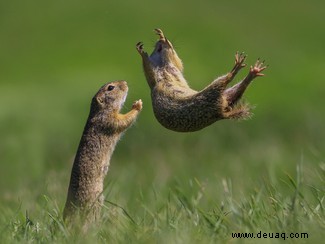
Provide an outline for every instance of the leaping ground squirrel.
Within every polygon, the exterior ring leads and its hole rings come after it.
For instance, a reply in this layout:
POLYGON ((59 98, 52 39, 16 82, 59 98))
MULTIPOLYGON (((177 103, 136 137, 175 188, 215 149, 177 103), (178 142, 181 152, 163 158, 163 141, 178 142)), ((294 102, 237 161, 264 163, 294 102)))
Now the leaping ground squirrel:
POLYGON ((164 35, 160 29, 154 29, 159 37, 154 50, 150 56, 143 50, 143 43, 139 42, 136 46, 138 51, 142 57, 144 72, 151 91, 152 105, 155 116, 160 123, 168 129, 179 132, 188 132, 200 130, 221 119, 244 119, 250 116, 250 105, 239 102, 244 92, 253 79, 259 76, 263 76, 262 72, 267 66, 258 59, 254 66, 251 66, 248 75, 240 82, 232 87, 228 88, 226 87, 233 79, 240 69, 246 66, 244 63, 246 55, 237 52, 235 56, 235 64, 233 68, 229 73, 218 78, 205 88, 199 92, 190 88, 183 75, 183 65, 171 43, 164 35))
POLYGON ((102 194, 103 190, 104 177, 107 173, 111 156, 119 139, 124 131, 130 127, 135 121, 142 108, 142 100, 134 101, 131 111, 125 114, 119 114, 120 110, 124 103, 127 96, 128 88, 126 81, 115 81, 106 84, 102 87, 93 98, 91 104, 90 113, 82 135, 72 169, 67 199, 63 215, 65 220, 71 221, 76 219, 85 221, 86 224, 92 222, 99 217, 100 211, 104 198, 102 194))

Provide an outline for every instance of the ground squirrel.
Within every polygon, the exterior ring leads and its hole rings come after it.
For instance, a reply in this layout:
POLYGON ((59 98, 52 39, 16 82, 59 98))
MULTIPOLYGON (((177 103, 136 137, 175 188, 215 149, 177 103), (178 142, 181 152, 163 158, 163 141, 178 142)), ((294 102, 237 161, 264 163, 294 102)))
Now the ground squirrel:
POLYGON ((99 217, 101 207, 104 201, 102 193, 103 189, 104 178, 107 173, 111 156, 119 139, 124 131, 130 127, 135 121, 142 108, 142 101, 138 100, 133 103, 131 111, 125 114, 119 114, 120 110, 124 103, 128 92, 128 87, 126 81, 116 81, 105 84, 100 89, 92 99, 90 113, 82 135, 72 169, 66 204, 63 215, 65 219, 70 221, 76 218, 80 219, 80 217, 88 223, 93 221, 99 217))
POLYGON ((154 50, 150 56, 143 50, 143 43, 139 42, 136 47, 142 58, 144 71, 146 78, 151 90, 152 103, 155 116, 162 125, 168 129, 179 132, 187 132, 196 131, 210 125, 220 119, 243 119, 250 116, 250 105, 239 102, 247 87, 253 79, 259 76, 263 76, 262 72, 267 66, 258 59, 254 66, 251 66, 248 74, 242 81, 230 88, 227 87, 239 70, 246 66, 244 63, 246 55, 237 52, 235 56, 235 64, 233 68, 229 73, 218 78, 205 88, 198 92, 190 88, 183 75, 183 65, 171 43, 164 35, 160 29, 154 29, 159 36, 154 50))

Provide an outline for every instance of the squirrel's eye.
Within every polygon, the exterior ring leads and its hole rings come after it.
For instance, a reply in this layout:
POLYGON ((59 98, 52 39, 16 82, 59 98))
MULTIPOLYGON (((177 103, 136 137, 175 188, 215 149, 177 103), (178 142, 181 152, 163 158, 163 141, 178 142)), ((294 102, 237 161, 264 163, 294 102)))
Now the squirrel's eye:
POLYGON ((109 85, 107 89, 108 91, 112 91, 115 87, 116 86, 110 85, 109 85))

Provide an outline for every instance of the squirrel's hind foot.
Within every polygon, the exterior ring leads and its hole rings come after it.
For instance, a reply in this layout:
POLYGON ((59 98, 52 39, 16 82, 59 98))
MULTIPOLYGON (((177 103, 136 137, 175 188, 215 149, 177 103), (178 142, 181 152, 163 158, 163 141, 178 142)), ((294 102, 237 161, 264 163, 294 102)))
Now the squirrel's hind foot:
POLYGON ((265 60, 261 61, 260 62, 260 58, 258 58, 255 64, 255 65, 250 67, 250 73, 254 78, 260 76, 264 76, 263 72, 262 74, 261 72, 265 70, 268 66, 269 65, 263 65, 265 64, 265 60))
POLYGON ((239 53, 238 50, 235 55, 235 65, 231 72, 232 73, 235 75, 239 70, 247 66, 246 65, 245 63, 244 63, 247 57, 247 55, 243 52, 239 53))

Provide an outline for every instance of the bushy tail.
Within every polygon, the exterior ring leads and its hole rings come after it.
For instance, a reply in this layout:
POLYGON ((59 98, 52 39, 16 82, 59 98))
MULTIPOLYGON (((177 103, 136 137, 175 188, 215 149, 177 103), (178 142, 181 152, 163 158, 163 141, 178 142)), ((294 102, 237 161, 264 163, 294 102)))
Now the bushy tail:
POLYGON ((229 111, 225 113, 225 118, 239 120, 246 120, 251 118, 253 114, 252 114, 251 110, 255 107, 253 107, 247 103, 238 103, 229 111))

